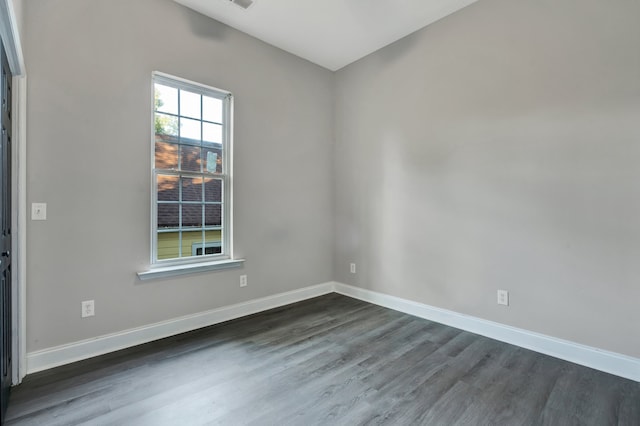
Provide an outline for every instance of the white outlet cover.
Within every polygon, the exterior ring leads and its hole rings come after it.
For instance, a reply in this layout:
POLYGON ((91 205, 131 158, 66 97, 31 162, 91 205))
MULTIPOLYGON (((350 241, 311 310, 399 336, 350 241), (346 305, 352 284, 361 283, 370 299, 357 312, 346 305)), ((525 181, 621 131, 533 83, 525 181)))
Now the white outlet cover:
POLYGON ((46 211, 47 207, 47 203, 32 203, 32 220, 46 220, 47 216, 46 211))
POLYGON ((504 290, 498 290, 497 293, 497 302, 498 304, 508 306, 509 304, 509 295, 508 291, 504 290))
POLYGON ((93 316, 95 315, 95 307, 93 299, 88 301, 83 301, 81 304, 82 308, 81 315, 83 318, 93 316))

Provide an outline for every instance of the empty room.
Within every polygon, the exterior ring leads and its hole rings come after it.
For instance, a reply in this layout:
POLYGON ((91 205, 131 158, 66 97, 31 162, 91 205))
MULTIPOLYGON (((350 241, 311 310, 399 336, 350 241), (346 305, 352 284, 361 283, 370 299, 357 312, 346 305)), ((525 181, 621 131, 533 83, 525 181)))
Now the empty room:
POLYGON ((1 425, 640 425, 640 0, 0 0, 2 51, 2 147, 0 151, 0 317, 1 425))

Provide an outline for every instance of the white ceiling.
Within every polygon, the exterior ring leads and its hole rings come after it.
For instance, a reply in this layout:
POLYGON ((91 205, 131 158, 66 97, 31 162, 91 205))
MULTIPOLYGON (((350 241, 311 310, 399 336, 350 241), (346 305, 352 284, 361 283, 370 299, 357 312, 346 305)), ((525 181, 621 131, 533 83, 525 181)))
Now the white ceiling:
POLYGON ((228 0, 174 0, 179 3, 275 46, 331 70, 335 71, 399 39, 478 0, 256 0, 250 8, 245 10, 228 0))

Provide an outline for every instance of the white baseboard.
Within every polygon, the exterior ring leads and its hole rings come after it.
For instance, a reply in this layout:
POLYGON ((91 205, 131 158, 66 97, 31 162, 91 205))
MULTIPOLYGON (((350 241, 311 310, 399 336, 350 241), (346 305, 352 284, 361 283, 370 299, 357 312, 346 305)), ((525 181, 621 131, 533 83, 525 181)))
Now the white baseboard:
POLYGON ((333 292, 481 335, 581 365, 640 382, 640 359, 595 348, 521 329, 408 300, 336 282, 330 282, 305 288, 178 318, 120 332, 33 352, 27 354, 27 373, 32 373, 141 344, 260 312, 333 292))
POLYGON ((576 343, 517 328, 408 300, 340 283, 335 283, 335 292, 371 303, 429 320, 501 341, 574 363, 632 380, 640 382, 640 359, 583 345, 576 343))
POLYGON ((230 320, 315 297, 333 292, 335 284, 330 282, 274 295, 212 310, 102 336, 33 352, 27 354, 27 373, 29 374, 122 349, 145 343, 230 320))

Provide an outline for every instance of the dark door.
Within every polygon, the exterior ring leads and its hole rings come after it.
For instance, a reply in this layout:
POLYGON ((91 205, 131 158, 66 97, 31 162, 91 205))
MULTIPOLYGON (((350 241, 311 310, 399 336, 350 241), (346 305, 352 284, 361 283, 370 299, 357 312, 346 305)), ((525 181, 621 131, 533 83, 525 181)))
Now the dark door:
POLYGON ((11 385, 12 369, 11 365, 12 357, 12 312, 11 247, 11 117, 11 92, 12 76, 4 49, 0 46, 2 57, 1 76, 2 104, 1 121, 2 137, 0 153, 0 269, 0 379, 0 424, 4 419, 11 385))

